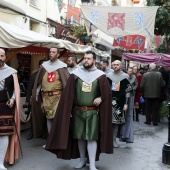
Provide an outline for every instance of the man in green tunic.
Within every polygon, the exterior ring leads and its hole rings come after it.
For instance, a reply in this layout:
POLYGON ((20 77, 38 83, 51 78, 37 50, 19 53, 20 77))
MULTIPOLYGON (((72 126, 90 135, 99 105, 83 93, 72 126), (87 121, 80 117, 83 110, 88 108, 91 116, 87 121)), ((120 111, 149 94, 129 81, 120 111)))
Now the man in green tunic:
POLYGON ((113 142, 112 125, 111 98, 111 90, 108 83, 107 79, 104 73, 95 67, 95 61, 96 57, 95 53, 91 51, 87 51, 84 56, 83 66, 73 71, 70 76, 60 100, 57 111, 51 131, 47 141, 46 149, 51 152, 56 154, 60 158, 64 159, 68 159, 80 157, 80 161, 74 168, 79 169, 86 165, 86 146, 87 148, 90 165, 90 170, 96 170, 95 159, 97 160, 100 153, 112 153, 113 149, 112 142, 113 142), (78 144, 78 155, 75 153, 77 149, 78 144), (66 107, 63 107, 65 103, 66 107))

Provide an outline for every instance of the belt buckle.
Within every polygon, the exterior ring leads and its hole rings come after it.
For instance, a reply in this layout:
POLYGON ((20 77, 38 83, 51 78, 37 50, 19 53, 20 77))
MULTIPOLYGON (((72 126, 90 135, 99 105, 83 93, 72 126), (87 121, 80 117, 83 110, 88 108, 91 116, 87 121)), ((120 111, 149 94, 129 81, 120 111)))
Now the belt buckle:
POLYGON ((53 92, 52 91, 48 91, 48 96, 53 96, 53 92))
POLYGON ((84 105, 85 109, 83 110, 87 111, 87 108, 89 107, 85 106, 84 105))

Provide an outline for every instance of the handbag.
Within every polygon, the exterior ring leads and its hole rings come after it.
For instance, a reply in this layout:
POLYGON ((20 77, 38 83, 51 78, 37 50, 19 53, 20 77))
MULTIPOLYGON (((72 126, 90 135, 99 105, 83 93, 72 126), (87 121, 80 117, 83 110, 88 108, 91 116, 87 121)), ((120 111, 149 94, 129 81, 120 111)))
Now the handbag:
POLYGON ((145 102, 144 98, 141 96, 140 98, 140 102, 141 104, 145 102))

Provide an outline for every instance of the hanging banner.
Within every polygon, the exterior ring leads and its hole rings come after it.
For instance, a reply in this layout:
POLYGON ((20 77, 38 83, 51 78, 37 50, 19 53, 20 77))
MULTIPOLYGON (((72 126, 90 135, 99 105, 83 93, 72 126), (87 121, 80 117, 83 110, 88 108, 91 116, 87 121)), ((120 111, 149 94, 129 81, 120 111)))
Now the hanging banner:
POLYGON ((159 6, 139 7, 121 7, 97 6, 83 6, 82 4, 81 9, 84 18, 87 30, 89 35, 93 33, 94 31, 98 29, 111 36, 114 38, 116 38, 129 35, 133 35, 133 34, 137 35, 141 35, 150 38, 154 35, 154 30, 155 18, 158 7, 159 6))
POLYGON ((79 23, 80 17, 79 19, 80 8, 74 7, 73 7, 70 5, 69 4, 67 9, 68 9, 67 17, 67 21, 69 21, 73 15, 74 19, 75 18, 78 23, 79 23))
POLYGON ((138 35, 130 35, 126 36, 120 37, 116 39, 114 39, 113 46, 118 46, 123 48, 127 50, 137 50, 144 51, 145 43, 146 38, 144 36, 138 35))

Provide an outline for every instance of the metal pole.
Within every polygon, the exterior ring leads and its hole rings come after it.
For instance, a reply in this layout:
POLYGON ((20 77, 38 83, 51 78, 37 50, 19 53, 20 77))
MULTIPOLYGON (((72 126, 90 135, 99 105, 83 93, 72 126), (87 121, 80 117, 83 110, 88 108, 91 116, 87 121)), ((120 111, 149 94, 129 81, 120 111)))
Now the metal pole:
POLYGON ((168 123, 168 142, 164 144, 162 151, 162 163, 170 165, 170 102, 169 100, 167 107, 169 108, 168 123))

